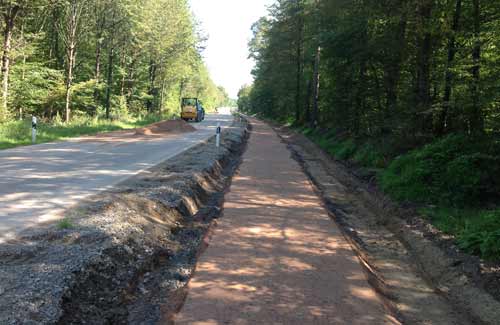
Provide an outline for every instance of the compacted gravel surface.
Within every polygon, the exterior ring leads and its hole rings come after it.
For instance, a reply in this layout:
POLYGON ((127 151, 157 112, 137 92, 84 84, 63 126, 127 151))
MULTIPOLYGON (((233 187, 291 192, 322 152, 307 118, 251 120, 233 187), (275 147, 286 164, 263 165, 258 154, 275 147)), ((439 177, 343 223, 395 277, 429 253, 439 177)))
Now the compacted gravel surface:
POLYGON ((253 129, 239 173, 234 177, 231 188, 225 199, 223 216, 214 229, 207 249, 199 260, 195 274, 189 285, 188 297, 182 310, 175 318, 176 324, 392 324, 398 323, 384 307, 384 303, 369 284, 354 252, 324 208, 298 163, 293 160, 287 148, 268 125, 256 120, 251 120, 253 129))

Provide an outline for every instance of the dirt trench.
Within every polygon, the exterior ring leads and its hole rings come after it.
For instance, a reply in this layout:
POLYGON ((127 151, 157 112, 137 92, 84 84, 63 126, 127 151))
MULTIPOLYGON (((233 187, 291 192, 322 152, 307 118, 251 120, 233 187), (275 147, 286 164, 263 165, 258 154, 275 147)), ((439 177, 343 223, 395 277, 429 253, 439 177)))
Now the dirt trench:
POLYGON ((196 263, 196 258, 205 234, 213 219, 218 217, 226 189, 238 165, 248 136, 247 122, 239 119, 222 133, 221 148, 215 148, 214 138, 185 152, 118 185, 113 190, 97 195, 67 211, 65 227, 55 226, 29 234, 0 247, 0 324, 102 324, 157 323, 171 308, 176 309, 182 302, 184 288, 196 263))
POLYGON ((277 131, 311 180, 332 217, 341 227, 346 237, 356 250, 372 284, 386 300, 392 310, 404 324, 498 324, 500 317, 500 302, 486 291, 483 282, 478 280, 481 264, 475 259, 459 252, 450 242, 446 248, 440 245, 438 232, 411 211, 403 208, 393 202, 370 184, 354 175, 348 167, 333 159, 321 149, 304 136, 282 127, 275 127, 277 131))

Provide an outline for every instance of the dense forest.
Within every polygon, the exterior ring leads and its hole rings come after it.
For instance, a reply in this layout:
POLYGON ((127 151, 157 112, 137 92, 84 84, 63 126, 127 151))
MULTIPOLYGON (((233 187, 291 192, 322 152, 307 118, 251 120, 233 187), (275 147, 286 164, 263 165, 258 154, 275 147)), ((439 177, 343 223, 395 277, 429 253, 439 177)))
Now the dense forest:
POLYGON ((256 62, 254 84, 243 87, 239 95, 239 109, 296 126, 334 156, 371 169, 382 188, 397 199, 425 204, 429 216, 444 230, 456 234, 465 248, 486 256, 500 257, 500 235, 500 143, 500 1, 466 0, 278 0, 270 7, 269 15, 256 22, 252 28, 254 36, 249 45, 251 56, 256 62))
POLYGON ((204 38, 198 29, 187 0, 1 0, 0 5, 3 36, 2 59, 2 82, 0 104, 0 119, 4 122, 34 115, 47 120, 57 119, 68 122, 76 117, 95 116, 114 119, 133 114, 161 113, 172 114, 178 110, 180 97, 201 97, 206 107, 210 109, 228 100, 226 92, 212 82, 201 56, 204 38))

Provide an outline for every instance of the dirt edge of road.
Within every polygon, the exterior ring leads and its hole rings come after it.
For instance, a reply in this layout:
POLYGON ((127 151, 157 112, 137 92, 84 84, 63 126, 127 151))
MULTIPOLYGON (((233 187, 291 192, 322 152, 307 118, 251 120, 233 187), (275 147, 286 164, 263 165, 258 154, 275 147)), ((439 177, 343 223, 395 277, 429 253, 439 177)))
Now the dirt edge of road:
POLYGON ((309 177, 332 217, 340 227, 357 252, 366 271, 370 282, 386 300, 390 309, 406 324, 497 324, 500 317, 500 302, 487 292, 478 280, 480 263, 471 261, 471 257, 460 254, 456 248, 453 252, 447 251, 440 246, 436 239, 437 235, 435 230, 413 213, 395 203, 361 179, 352 174, 348 168, 333 159, 320 148, 304 136, 284 127, 274 127, 309 177))
POLYGON ((155 323, 182 304, 185 295, 184 288, 193 271, 198 253, 203 244, 204 238, 213 220, 219 217, 225 191, 238 166, 248 138, 248 123, 238 118, 232 126, 223 131, 220 148, 216 148, 214 138, 160 164, 116 186, 113 190, 97 195, 68 211, 65 220, 49 228, 25 235, 15 241, 0 245, 0 324, 66 324, 89 323, 96 324, 155 323))

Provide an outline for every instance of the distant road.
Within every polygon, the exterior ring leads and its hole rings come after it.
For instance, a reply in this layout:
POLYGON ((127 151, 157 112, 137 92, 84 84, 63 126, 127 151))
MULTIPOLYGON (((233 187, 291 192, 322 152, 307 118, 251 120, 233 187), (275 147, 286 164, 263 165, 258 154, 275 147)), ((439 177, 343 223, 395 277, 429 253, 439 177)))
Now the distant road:
POLYGON ((207 114, 205 122, 192 124, 198 131, 191 133, 141 138, 127 138, 122 140, 118 138, 96 137, 81 138, 63 142, 51 143, 0 151, 0 243, 15 236, 18 232, 41 222, 57 220, 62 211, 86 197, 109 188, 125 179, 180 153, 214 135, 218 122, 223 126, 229 126, 233 117, 228 114, 207 114))

